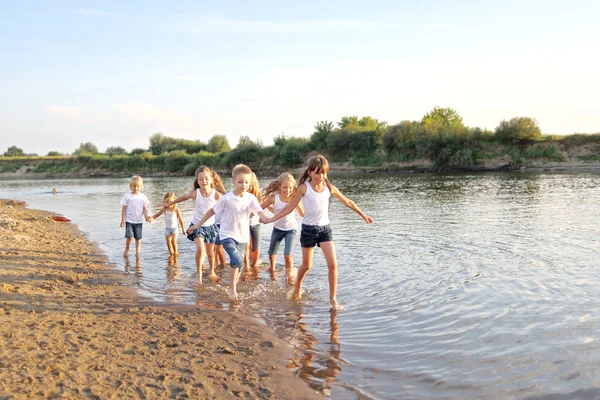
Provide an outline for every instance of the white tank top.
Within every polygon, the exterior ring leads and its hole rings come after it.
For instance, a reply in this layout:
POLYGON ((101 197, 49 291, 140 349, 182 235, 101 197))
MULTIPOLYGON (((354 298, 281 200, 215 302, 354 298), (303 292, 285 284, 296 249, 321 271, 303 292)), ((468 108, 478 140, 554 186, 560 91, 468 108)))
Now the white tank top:
MULTIPOLYGON (((294 210, 288 214, 284 217, 274 222, 273 227, 283 231, 287 231, 297 229, 296 210, 294 210)), ((281 201, 279 194, 276 194, 274 198, 273 208, 274 212, 275 216, 289 204, 281 201)))
MULTIPOLYGON (((196 191, 196 197, 194 205, 194 216, 192 220, 192 224, 198 223, 203 217, 206 212, 216 204, 215 196, 216 190, 213 189, 208 197, 203 197, 199 188, 196 191)), ((209 226, 215 224, 215 217, 213 216, 206 221, 202 226, 209 226)))
POLYGON ((324 190, 320 193, 313 190, 309 182, 305 182, 306 188, 306 192, 303 198, 303 202, 305 213, 303 220, 303 224, 321 226, 328 225, 330 222, 328 215, 328 211, 330 196, 331 196, 329 188, 325 182, 324 186, 324 190))
POLYGON ((174 211, 166 210, 164 211, 165 221, 165 228, 170 229, 177 228, 178 224, 176 214, 174 211))

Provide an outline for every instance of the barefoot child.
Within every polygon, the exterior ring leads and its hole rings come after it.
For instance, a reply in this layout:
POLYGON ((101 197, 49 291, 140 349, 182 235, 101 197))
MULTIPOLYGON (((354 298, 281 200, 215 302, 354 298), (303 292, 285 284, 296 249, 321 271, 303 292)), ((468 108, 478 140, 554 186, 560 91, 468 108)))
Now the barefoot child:
POLYGON ((333 309, 341 309, 336 297, 338 275, 336 255, 328 213, 329 202, 331 196, 338 198, 344 205, 359 214, 367 224, 374 222, 372 218, 363 213, 353 201, 347 198, 333 185, 329 182, 327 175, 329 168, 328 162, 321 154, 310 159, 308 167, 299 180, 299 185, 293 198, 284 209, 271 218, 261 218, 261 222, 274 222, 292 212, 303 198, 305 213, 301 230, 302 262, 297 275, 293 291, 293 298, 300 299, 303 279, 312 265, 314 249, 315 245, 320 246, 327 264, 330 295, 330 303, 333 309))
MULTIPOLYGON (((255 213, 251 213, 249 222, 250 236, 250 241, 247 245, 247 248, 245 256, 245 266, 255 267, 259 259, 261 226, 258 215, 255 213)), ((253 171, 249 191, 247 192, 254 195, 261 204, 262 201, 262 196, 260 192, 259 183, 256 175, 253 171)))
POLYGON ((223 195, 213 208, 207 210, 203 217, 196 224, 189 227, 187 232, 192 232, 211 218, 217 213, 221 215, 221 225, 219 231, 219 237, 224 248, 229 256, 231 269, 228 293, 229 298, 234 301, 238 301, 237 285, 240 274, 240 270, 244 265, 244 255, 250 234, 249 229, 249 218, 251 213, 257 213, 261 219, 266 217, 256 197, 248 192, 253 173, 250 168, 243 164, 238 164, 232 170, 232 191, 223 195))
MULTIPOLYGON (((222 268, 226 266, 226 261, 225 252, 221 243, 218 234, 214 246, 215 257, 218 265, 222 268)), ((219 175, 214 171, 212 171, 212 176, 215 188, 221 195, 225 195, 226 191, 219 175)), ((217 228, 220 228, 220 213, 218 216, 216 213, 215 217, 217 228)))
MULTIPOLYGON (((150 218, 150 222, 164 213, 165 219, 165 237, 168 250, 171 256, 179 255, 177 242, 178 234, 178 229, 180 226, 184 235, 186 234, 180 210, 174 203, 169 206, 164 206, 150 218)), ((164 202, 167 203, 175 201, 176 195, 172 192, 167 192, 164 197, 164 202)))
POLYGON ((140 257, 142 233, 144 219, 148 222, 150 222, 148 215, 147 209, 149 201, 146 195, 141 193, 143 189, 143 181, 141 176, 135 175, 130 179, 129 186, 132 193, 126 193, 122 198, 120 202, 122 206, 122 215, 120 227, 126 227, 125 234, 126 242, 123 256, 128 258, 129 249, 132 237, 135 239, 136 257, 140 257))
POLYGON ((215 223, 215 217, 203 220, 202 224, 198 224, 208 210, 212 208, 221 197, 221 193, 215 189, 215 182, 213 178, 214 172, 206 166, 202 166, 195 171, 195 177, 193 189, 188 194, 181 196, 170 202, 165 203, 165 205, 175 204, 190 199, 194 199, 194 216, 190 226, 196 226, 193 231, 188 228, 188 239, 192 241, 196 244, 196 252, 195 259, 197 270, 197 283, 202 285, 202 269, 206 256, 208 259, 210 268, 209 275, 209 279, 216 279, 215 266, 215 259, 214 244, 218 234, 218 229, 215 223))
MULTIPOLYGON (((285 248, 284 253, 285 267, 289 277, 292 273, 293 269, 293 259, 292 254, 294 246, 297 230, 296 211, 300 216, 304 216, 304 210, 299 203, 295 209, 296 212, 293 211, 284 217, 274 222, 269 249, 270 270, 273 271, 276 263, 276 255, 280 244, 285 238, 285 248)), ((270 183, 263 193, 266 200, 261 206, 265 209, 271 206, 273 207, 273 213, 277 214, 284 209, 293 198, 296 188, 296 182, 293 176, 288 173, 281 173, 278 178, 270 183)))

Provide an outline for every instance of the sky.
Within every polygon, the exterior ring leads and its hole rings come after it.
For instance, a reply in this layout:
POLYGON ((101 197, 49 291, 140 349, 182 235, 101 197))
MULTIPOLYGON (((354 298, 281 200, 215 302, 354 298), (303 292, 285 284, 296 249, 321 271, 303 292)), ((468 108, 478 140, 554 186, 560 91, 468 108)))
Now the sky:
POLYGON ((337 122, 345 115, 370 116, 392 125, 404 120, 419 120, 436 106, 454 108, 468 126, 493 129, 503 120, 523 116, 535 118, 544 134, 600 133, 600 24, 596 23, 600 8, 598 0, 468 0, 408 0, 202 1, 90 1, 0 0, 0 154, 15 144, 29 154, 46 155, 50 150, 70 154, 82 143, 93 142, 102 153, 107 147, 148 148, 150 136, 161 131, 165 136, 206 142, 214 135, 226 135, 232 148, 242 135, 270 146, 276 136, 310 137, 318 120, 337 122))

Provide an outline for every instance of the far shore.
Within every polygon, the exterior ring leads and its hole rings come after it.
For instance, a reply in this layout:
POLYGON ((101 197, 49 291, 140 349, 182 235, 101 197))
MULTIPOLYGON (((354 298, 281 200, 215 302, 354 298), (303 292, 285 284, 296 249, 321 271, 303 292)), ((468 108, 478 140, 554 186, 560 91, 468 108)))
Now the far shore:
POLYGON ((133 288, 124 285, 123 275, 108 266, 103 255, 72 223, 54 221, 52 213, 28 209, 25 203, 9 200, 0 200, 0 349, 0 398, 116 398, 139 399, 177 398, 210 399, 317 399, 324 398, 286 367, 293 354, 288 344, 276 338, 269 328, 248 317, 236 313, 192 306, 157 303, 140 297, 133 288))

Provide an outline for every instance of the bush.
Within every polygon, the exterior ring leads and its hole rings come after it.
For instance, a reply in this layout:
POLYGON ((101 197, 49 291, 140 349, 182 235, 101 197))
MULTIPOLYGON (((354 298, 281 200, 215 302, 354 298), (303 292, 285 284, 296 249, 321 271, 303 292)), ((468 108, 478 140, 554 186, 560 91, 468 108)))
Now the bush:
POLYGON ((495 137, 501 142, 509 144, 524 144, 535 140, 541 138, 541 131, 535 120, 527 117, 515 117, 509 121, 503 120, 495 130, 495 137))
POLYGON ((419 128, 419 123, 415 121, 411 121, 405 120, 396 125, 393 125, 388 128, 382 139, 384 150, 388 153, 413 152, 415 151, 415 145, 416 135, 419 128))

